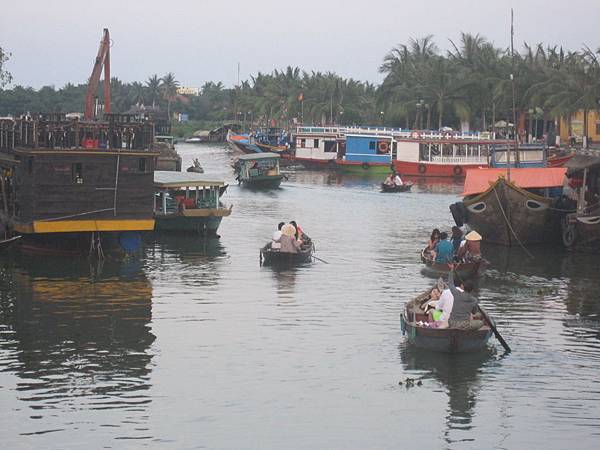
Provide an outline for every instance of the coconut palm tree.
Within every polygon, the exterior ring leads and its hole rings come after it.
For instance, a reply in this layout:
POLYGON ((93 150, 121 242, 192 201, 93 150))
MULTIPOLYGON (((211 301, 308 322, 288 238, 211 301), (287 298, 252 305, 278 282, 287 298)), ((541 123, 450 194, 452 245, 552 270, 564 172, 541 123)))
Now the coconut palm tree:
POLYGON ((179 86, 179 82, 175 78, 175 76, 171 71, 162 77, 162 81, 160 87, 161 92, 163 97, 167 102, 167 114, 170 120, 171 116, 171 104, 176 98, 177 93, 177 89, 179 86))
POLYGON ((161 87, 162 79, 155 74, 147 79, 146 84, 147 92, 149 97, 152 101, 152 108, 156 107, 156 99, 160 98, 161 92, 161 87))

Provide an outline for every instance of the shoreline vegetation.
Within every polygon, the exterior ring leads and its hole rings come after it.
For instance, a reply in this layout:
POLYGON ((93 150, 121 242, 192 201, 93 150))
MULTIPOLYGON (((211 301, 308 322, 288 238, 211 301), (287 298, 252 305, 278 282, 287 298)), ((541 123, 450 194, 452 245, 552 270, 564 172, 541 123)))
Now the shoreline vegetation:
MULTIPOLYGON (((315 124, 372 124, 406 128, 435 129, 449 126, 455 129, 491 130, 498 121, 512 122, 512 89, 510 76, 514 73, 516 110, 539 123, 535 135, 546 134, 554 121, 562 116, 568 119, 579 111, 587 118, 589 112, 600 111, 600 50, 585 46, 579 51, 566 50, 561 47, 526 43, 512 58, 509 49, 498 47, 479 34, 462 33, 459 42, 450 41, 450 51, 441 51, 431 34, 396 46, 385 55, 379 70, 385 77, 379 85, 343 77, 333 72, 304 71, 296 67, 253 75, 233 88, 227 88, 220 82, 207 82, 200 88, 199 95, 179 95, 176 75, 170 72, 163 76, 153 75, 144 82, 125 83, 115 77, 111 78, 112 106, 114 112, 124 112, 136 104, 159 106, 172 117, 177 113, 186 113, 192 123, 176 127, 177 135, 188 135, 193 127, 210 128, 227 120, 256 125, 276 124, 282 126, 300 122, 315 124)), ((5 66, 11 54, 0 49, 0 116, 30 112, 76 112, 82 110, 87 85, 68 83, 60 89, 48 85, 38 89, 16 85, 6 88, 12 79, 5 66)), ((583 120, 583 133, 588 136, 590 124, 583 120)), ((530 135, 533 120, 528 120, 530 135)))

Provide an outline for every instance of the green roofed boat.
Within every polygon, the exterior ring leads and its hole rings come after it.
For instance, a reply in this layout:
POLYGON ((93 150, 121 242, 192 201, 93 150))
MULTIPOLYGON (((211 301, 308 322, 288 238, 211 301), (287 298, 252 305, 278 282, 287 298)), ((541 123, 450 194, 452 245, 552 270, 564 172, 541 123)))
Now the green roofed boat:
POLYGON ((236 168, 238 182, 244 186, 257 189, 273 189, 279 187, 284 177, 280 172, 280 155, 273 153, 258 153, 252 154, 241 155, 237 161, 235 168, 236 168))
POLYGON ((199 235, 205 237, 219 237, 217 231, 223 217, 230 216, 232 207, 227 208, 220 202, 220 196, 225 192, 227 185, 221 180, 217 180, 207 175, 189 172, 155 171, 154 176, 155 201, 154 205, 155 227, 156 232, 166 232, 199 235))

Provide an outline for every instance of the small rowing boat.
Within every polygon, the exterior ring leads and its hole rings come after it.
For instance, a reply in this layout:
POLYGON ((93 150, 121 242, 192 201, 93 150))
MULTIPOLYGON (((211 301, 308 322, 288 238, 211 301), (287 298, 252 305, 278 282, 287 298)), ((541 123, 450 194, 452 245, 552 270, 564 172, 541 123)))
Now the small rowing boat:
POLYGON ((407 183, 400 185, 395 185, 391 186, 385 183, 381 183, 381 192, 384 193, 405 192, 406 192, 410 191, 412 187, 412 183, 407 183))
POLYGON ((278 250, 273 250, 271 247, 271 243, 266 244, 260 251, 260 257, 261 265, 282 266, 292 266, 299 265, 311 262, 314 250, 314 243, 310 240, 308 240, 297 253, 282 252, 278 250))
POLYGON ((490 323, 485 319, 490 317, 484 314, 483 321, 484 325, 477 329, 439 328, 428 327, 424 324, 428 319, 427 315, 420 306, 431 299, 431 288, 407 303, 400 317, 402 333, 407 335, 408 343, 417 348, 438 352, 457 353, 475 351, 485 348, 493 333, 490 323))
MULTIPOLYGON (((479 259, 480 260, 458 263, 455 269, 456 273, 462 278, 469 278, 482 276, 489 265, 489 261, 488 261, 483 258, 479 259)), ((429 253, 426 248, 421 251, 421 260, 425 265, 428 271, 435 273, 435 275, 447 274, 450 270, 447 264, 436 263, 430 252, 429 253)))

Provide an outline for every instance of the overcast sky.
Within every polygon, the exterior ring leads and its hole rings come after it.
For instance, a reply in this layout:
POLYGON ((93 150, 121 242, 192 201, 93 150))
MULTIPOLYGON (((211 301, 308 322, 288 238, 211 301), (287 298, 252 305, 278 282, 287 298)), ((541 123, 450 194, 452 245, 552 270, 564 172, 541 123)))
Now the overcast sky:
POLYGON ((266 72, 291 65, 307 70, 334 71, 346 77, 379 82, 381 77, 377 70, 385 54, 395 45, 406 42, 409 38, 433 34, 440 48, 448 48, 448 38, 456 40, 462 31, 482 34, 499 46, 508 46, 510 37, 510 6, 515 8, 516 44, 520 47, 523 41, 555 44, 578 50, 584 43, 595 49, 600 47, 600 0, 495 0, 428 0, 424 1, 380 0, 255 0, 251 1, 229 0, 96 0, 36 0, 25 2, 4 0, 0 14, 0 46, 13 54, 6 68, 13 74, 15 84, 36 87, 86 82, 91 70, 103 29, 108 26, 113 40, 111 51, 111 74, 125 81, 145 81, 151 74, 172 71, 183 86, 200 86, 207 80, 221 81, 230 86, 236 83, 238 61, 241 66, 241 78, 245 79, 259 71, 266 72))

